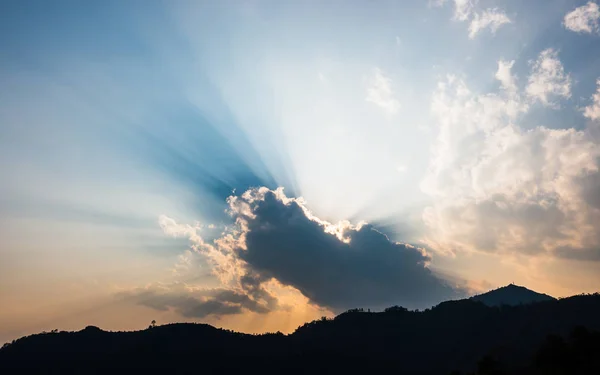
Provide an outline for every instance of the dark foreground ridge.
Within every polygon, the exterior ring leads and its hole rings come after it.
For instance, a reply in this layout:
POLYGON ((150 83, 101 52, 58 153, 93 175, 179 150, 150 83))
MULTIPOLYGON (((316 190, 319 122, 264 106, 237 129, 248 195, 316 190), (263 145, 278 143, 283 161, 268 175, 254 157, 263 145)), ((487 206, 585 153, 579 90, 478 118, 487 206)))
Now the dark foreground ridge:
POLYGON ((600 314, 600 295, 594 294, 515 305, 487 306, 476 298, 442 303, 424 311, 409 311, 401 307, 391 307, 382 312, 368 312, 358 309, 348 311, 332 319, 322 319, 305 324, 289 335, 279 333, 255 335, 237 333, 203 324, 169 324, 132 332, 107 332, 93 326, 77 332, 51 332, 24 337, 0 349, 0 374, 61 373, 87 374, 95 373, 190 374, 409 374, 563 374, 600 374, 600 314))

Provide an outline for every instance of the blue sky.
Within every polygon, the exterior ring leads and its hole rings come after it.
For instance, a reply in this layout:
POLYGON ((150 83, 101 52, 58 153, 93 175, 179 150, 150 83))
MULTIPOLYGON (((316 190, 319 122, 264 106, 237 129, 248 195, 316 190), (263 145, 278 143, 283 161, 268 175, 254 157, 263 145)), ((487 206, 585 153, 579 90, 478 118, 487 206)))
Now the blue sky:
POLYGON ((382 307, 394 304, 421 307, 513 281, 556 296, 597 290, 600 285, 599 187, 600 55, 599 11, 596 2, 565 0, 515 1, 427 0, 419 1, 343 1, 317 2, 241 1, 210 2, 108 1, 6 1, 0 7, 0 300, 11 308, 0 314, 1 340, 59 324, 67 329, 94 322, 105 326, 130 329, 142 324, 136 317, 169 321, 196 319, 245 331, 290 330, 303 321, 348 307, 382 307), (90 314, 90 306, 101 306, 105 313, 90 314), (415 284, 416 295, 403 288, 415 284))

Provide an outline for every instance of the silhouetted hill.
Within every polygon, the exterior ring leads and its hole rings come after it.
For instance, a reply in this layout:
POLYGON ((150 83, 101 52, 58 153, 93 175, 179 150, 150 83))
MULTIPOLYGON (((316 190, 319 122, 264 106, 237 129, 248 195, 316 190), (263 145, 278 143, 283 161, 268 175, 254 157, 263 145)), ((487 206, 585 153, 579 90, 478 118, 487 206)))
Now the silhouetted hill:
POLYGON ((261 374, 380 373, 419 374, 449 374, 454 370, 494 374, 600 374, 598 336, 593 330, 600 330, 600 295, 595 294, 514 306, 487 306, 473 299, 445 302, 424 311, 410 311, 400 307, 392 307, 383 312, 370 312, 351 310, 332 319, 323 318, 303 325, 290 335, 276 334, 251 335, 238 333, 202 324, 172 324, 131 332, 106 332, 92 326, 78 332, 43 333, 22 338, 0 350, 0 373, 144 373, 261 374), (579 336, 571 334, 577 326, 579 331, 579 336), (556 367, 552 361, 560 361, 556 367))
POLYGON ((555 298, 547 295, 538 293, 521 286, 510 284, 510 285, 493 290, 483 294, 472 297, 471 299, 481 302, 488 306, 500 306, 505 305, 514 306, 524 304, 554 300, 555 298))

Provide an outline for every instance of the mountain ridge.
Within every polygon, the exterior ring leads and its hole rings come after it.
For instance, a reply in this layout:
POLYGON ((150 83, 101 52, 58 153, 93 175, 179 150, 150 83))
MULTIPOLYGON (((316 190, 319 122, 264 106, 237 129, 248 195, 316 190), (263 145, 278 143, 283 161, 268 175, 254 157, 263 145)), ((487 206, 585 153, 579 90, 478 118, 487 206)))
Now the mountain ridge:
MULTIPOLYGON (((94 373, 117 372, 121 369, 143 369, 147 374, 162 373, 167 369, 173 373, 188 372, 201 362, 205 373, 228 373, 239 372, 268 374, 285 373, 370 373, 382 371, 411 374, 448 374, 454 370, 473 372, 481 359, 492 353, 494 360, 512 367, 511 374, 520 374, 518 366, 525 366, 548 334, 567 338, 572 330, 580 326, 590 330, 600 330, 600 295, 594 294, 513 306, 494 307, 472 299, 443 302, 430 309, 414 312, 398 306, 389 308, 382 312, 370 312, 359 309, 350 310, 331 319, 323 318, 303 325, 291 334, 273 333, 251 335, 218 328, 205 324, 177 323, 128 332, 107 332, 91 326, 76 332, 55 332, 33 335, 19 339, 0 350, 0 373, 61 373, 65 372, 94 373)), ((522 374, 538 374, 531 370, 522 374)))

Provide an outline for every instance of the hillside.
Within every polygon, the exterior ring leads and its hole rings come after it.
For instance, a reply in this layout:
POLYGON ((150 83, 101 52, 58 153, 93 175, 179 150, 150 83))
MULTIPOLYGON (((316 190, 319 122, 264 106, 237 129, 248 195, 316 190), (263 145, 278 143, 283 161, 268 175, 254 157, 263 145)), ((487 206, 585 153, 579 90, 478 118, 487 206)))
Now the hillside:
MULTIPOLYGON (((546 363, 532 360, 549 333, 566 337, 578 326, 600 331, 600 295, 596 294, 515 306, 491 307, 472 299, 445 302, 431 309, 419 312, 396 307, 375 313, 354 310, 341 314, 333 319, 322 319, 303 325, 290 335, 276 334, 252 335, 237 333, 202 324, 171 324, 134 332, 106 332, 92 326, 78 332, 45 333, 22 338, 0 350, 0 373, 106 373, 143 372, 147 374, 161 373, 246 373, 250 374, 359 373, 449 374, 454 370, 473 373, 487 354, 489 362, 502 364, 504 373, 545 374, 536 368, 546 363)), ((568 351, 569 345, 552 345, 550 351, 568 351)), ((569 366, 569 374, 579 373, 569 366)), ((600 357, 600 353, 596 351, 593 358, 600 357)), ((587 362, 577 359, 581 366, 587 362)))
POLYGON ((472 297, 471 299, 481 302, 488 306, 499 306, 506 305, 513 306, 538 302, 551 301, 556 299, 548 295, 535 292, 524 287, 511 284, 510 285, 499 288, 477 296, 472 297))

